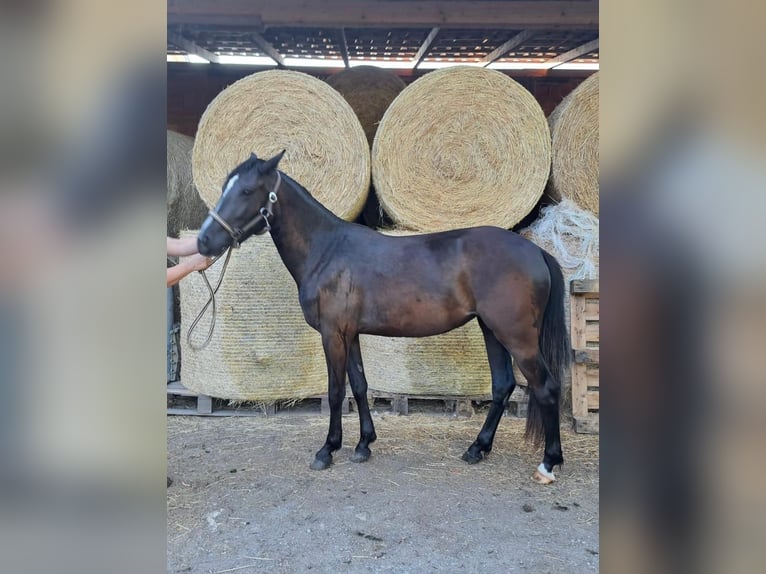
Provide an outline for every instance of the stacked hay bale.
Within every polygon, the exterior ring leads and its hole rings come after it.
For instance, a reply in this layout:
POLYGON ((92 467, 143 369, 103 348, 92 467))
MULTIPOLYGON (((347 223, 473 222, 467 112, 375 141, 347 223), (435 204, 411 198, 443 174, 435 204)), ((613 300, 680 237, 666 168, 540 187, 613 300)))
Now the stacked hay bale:
MULTIPOLYGON (((349 103, 359 119, 371 149, 379 123, 391 103, 407 85, 397 76, 386 70, 373 66, 357 66, 329 76, 325 81, 340 93, 349 103)), ((380 203, 372 187, 362 214, 363 221, 370 227, 378 227, 386 222, 380 207, 380 203)))
MULTIPOLYGON (((253 152, 265 158, 287 149, 279 168, 306 187, 318 201, 347 221, 356 218, 364 205, 369 185, 369 151, 363 129, 352 109, 339 93, 320 80, 301 73, 278 70, 253 74, 228 87, 211 102, 201 119, 193 151, 193 179, 208 207, 217 204, 226 175, 253 152)), ((218 317, 213 339, 206 349, 196 350, 183 341, 182 383, 195 391, 221 398, 267 402, 297 399, 326 392, 326 368, 319 335, 308 327, 301 312, 295 283, 284 266, 269 236, 250 238, 234 253, 218 296, 218 317)), ((207 299, 207 290, 200 276, 194 275, 181 282, 182 302, 182 335, 207 299)), ((199 327, 201 338, 208 327, 203 319, 199 327)), ((217 278, 217 263, 209 274, 217 278)))
POLYGON ((551 141, 547 121, 537 101, 525 88, 504 74, 483 68, 458 66, 429 73, 405 88, 392 103, 380 123, 372 150, 372 173, 374 185, 383 209, 397 225, 403 228, 426 232, 481 225, 494 225, 508 229, 516 224, 533 209, 543 193, 550 171, 551 141))
POLYGON ((183 229, 195 229, 199 227, 206 217, 208 209, 200 197, 194 186, 192 172, 192 152, 194 144, 194 138, 168 130, 167 135, 167 236, 178 237, 179 231, 183 229))
MULTIPOLYGON (((190 347, 186 339, 187 329, 208 299, 209 293, 201 274, 191 274, 181 283, 182 349, 183 356, 181 380, 184 386, 199 393, 221 398, 266 403, 313 396, 326 392, 327 382, 325 362, 319 335, 306 324, 299 304, 296 284, 283 264, 270 236, 251 237, 233 254, 217 296, 217 320, 213 336, 208 346, 201 350, 190 347)), ((210 316, 206 315, 192 334, 192 343, 199 347, 207 332, 210 316)), ((219 277, 224 258, 220 258, 207 272, 212 283, 219 277)), ((181 235, 195 235, 190 230, 181 235)))
POLYGON ((599 79, 597 73, 588 77, 559 104, 549 118, 552 137, 552 167, 550 181, 546 193, 555 203, 564 199, 572 199, 579 207, 599 216, 599 79))
POLYGON ((193 151, 193 168, 194 182, 206 204, 211 207, 216 204, 221 194, 223 182, 230 171, 253 153, 260 157, 271 157, 285 148, 286 152, 279 168, 300 183, 317 199, 341 218, 353 221, 363 209, 368 192, 370 177, 370 156, 364 132, 352 109, 339 93, 322 81, 303 73, 281 70, 272 70, 249 75, 226 88, 209 104, 200 121, 193 151))
MULTIPOLYGON (((192 167, 192 153, 194 142, 193 138, 167 129, 167 236, 172 237, 178 237, 181 230, 198 228, 207 216, 208 208, 202 200, 193 184, 192 167)), ((169 322, 168 328, 172 329, 180 320, 180 292, 178 286, 173 286, 172 291, 172 305, 171 314, 172 318, 169 322)), ((176 258, 168 258, 168 266, 177 263, 176 258)), ((171 379, 177 374, 177 370, 168 374, 171 379)), ((172 341, 176 340, 174 334, 172 341)))
POLYGON ((325 81, 343 96, 355 112, 363 128, 370 147, 372 147, 375 135, 380 121, 391 103, 407 85, 398 76, 386 70, 373 66, 357 66, 329 76, 325 81))

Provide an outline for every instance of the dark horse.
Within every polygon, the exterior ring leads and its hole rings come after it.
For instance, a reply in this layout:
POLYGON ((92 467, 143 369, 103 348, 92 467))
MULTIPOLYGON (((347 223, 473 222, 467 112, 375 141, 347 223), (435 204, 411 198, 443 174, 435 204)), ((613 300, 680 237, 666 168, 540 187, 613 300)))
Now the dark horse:
POLYGON ((462 458, 472 464, 491 451, 494 436, 507 400, 516 385, 511 366, 511 355, 528 381, 530 390, 526 435, 538 444, 545 440, 544 457, 533 478, 542 483, 554 481, 553 467, 563 462, 559 430, 560 381, 569 361, 569 342, 564 319, 564 283, 560 267, 552 256, 515 233, 490 226, 411 236, 387 236, 366 227, 342 221, 312 197, 308 191, 276 168, 284 151, 269 160, 258 159, 254 154, 231 172, 224 183, 222 197, 201 228, 197 239, 200 254, 214 256, 254 235, 269 231, 284 263, 297 284, 300 304, 307 323, 321 334, 327 364, 330 423, 326 441, 310 466, 314 470, 326 469, 332 462, 332 453, 342 447, 341 405, 345 395, 346 374, 359 410, 361 435, 352 460, 360 463, 370 458, 370 443, 377 439, 367 401, 367 389, 358 334, 400 337, 422 337, 445 333, 477 317, 484 337, 491 370, 493 399, 484 426, 462 458))

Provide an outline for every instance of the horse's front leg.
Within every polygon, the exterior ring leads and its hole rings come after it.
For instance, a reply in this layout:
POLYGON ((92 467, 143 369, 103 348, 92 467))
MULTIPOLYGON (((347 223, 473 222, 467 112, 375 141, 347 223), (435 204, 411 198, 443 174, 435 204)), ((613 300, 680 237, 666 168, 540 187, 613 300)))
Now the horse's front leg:
POLYGON ((329 429, 325 444, 315 455, 315 459, 309 467, 314 470, 322 470, 328 468, 332 463, 332 453, 342 447, 342 403, 345 396, 345 379, 348 351, 347 340, 338 330, 321 334, 326 359, 328 374, 328 399, 330 410, 330 422, 329 429))
POLYGON ((352 339, 349 350, 347 369, 351 388, 356 402, 360 420, 360 440, 351 459, 354 462, 366 462, 372 454, 368 445, 377 439, 367 400, 367 382, 365 376, 358 334, 352 339))

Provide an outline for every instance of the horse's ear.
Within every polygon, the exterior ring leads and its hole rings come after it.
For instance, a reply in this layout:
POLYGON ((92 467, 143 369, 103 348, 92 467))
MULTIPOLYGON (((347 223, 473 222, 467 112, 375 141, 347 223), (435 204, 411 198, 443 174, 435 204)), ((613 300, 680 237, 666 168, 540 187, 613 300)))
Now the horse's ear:
POLYGON ((284 148, 282 151, 259 166, 259 172, 263 174, 276 169, 286 150, 284 148))
POLYGON ((255 153, 254 152, 252 153, 251 154, 249 159, 254 160, 252 159, 257 159, 257 157, 255 153))

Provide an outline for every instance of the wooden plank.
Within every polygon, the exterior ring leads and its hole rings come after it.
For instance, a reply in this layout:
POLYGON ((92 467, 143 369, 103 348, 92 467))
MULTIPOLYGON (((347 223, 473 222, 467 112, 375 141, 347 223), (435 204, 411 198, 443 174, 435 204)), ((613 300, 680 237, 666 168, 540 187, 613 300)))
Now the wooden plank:
POLYGON ((284 67, 284 60, 281 54, 275 49, 273 45, 260 34, 254 31, 255 32, 251 32, 251 38, 255 44, 281 67, 284 67))
POLYGON ((547 66, 553 67, 574 60, 585 54, 592 52, 599 48, 599 39, 597 38, 559 55, 544 62, 547 66))
POLYGON ((585 365, 575 364, 572 370, 572 383, 571 387, 573 416, 586 416, 588 412, 587 397, 587 369, 585 365))
POLYGON ((200 414, 209 414, 213 412, 212 405, 212 397, 205 395, 197 395, 197 412, 200 414))
POLYGON ((346 69, 349 69, 350 65, 349 63, 348 46, 347 39, 344 28, 341 28, 340 32, 341 34, 341 46, 340 44, 341 51, 341 55, 346 69))
POLYGON ((600 386, 599 369, 597 368, 586 368, 585 373, 585 381, 586 387, 591 388, 597 388, 600 386))
POLYGON ((282 0, 275 2, 254 2, 250 0, 167 0, 167 21, 169 25, 184 24, 231 25, 265 27, 283 26, 336 27, 443 27, 499 29, 558 28, 598 30, 599 10, 597 0, 579 1, 528 1, 498 2, 490 0, 457 0, 448 2, 437 0, 409 1, 374 0, 282 0))
POLYGON ((195 55, 207 60, 212 63, 219 63, 219 56, 211 52, 189 39, 184 37, 180 34, 172 32, 167 32, 167 41, 186 51, 187 53, 195 55))
POLYGON ((574 294, 579 293, 599 293, 599 280, 572 280, 570 286, 570 293, 574 294))
POLYGON ((433 27, 426 38, 421 45, 413 59, 413 69, 418 67, 425 57, 431 44, 438 34, 440 29, 437 27, 433 27))
POLYGON ((585 320, 598 320, 600 313, 600 306, 598 298, 585 297, 585 320))
POLYGON ((586 348, 587 339, 585 335, 585 326, 586 322, 584 318, 585 312, 585 301, 582 297, 574 296, 570 298, 570 327, 571 343, 572 347, 577 349, 586 348))
POLYGON ((408 415, 408 397, 404 395, 400 395, 392 398, 391 403, 392 409, 394 413, 401 415, 408 415))
POLYGON ((169 383, 166 388, 167 395, 197 397, 198 393, 187 388, 182 385, 180 381, 174 381, 176 382, 169 383))
POLYGON ((574 362, 580 364, 599 364, 599 349, 586 349, 573 349, 573 354, 574 362))
POLYGON ((585 434, 599 434, 599 417, 597 414, 574 419, 574 428, 575 432, 585 434))
POLYGON ((533 32, 532 30, 523 30, 484 57, 481 62, 483 66, 486 66, 493 62, 524 42, 532 36, 533 32))
POLYGON ((587 402, 588 410, 599 410, 599 395, 600 395, 599 391, 587 391, 587 402))
POLYGON ((591 342, 599 342, 600 330, 600 325, 597 323, 586 323, 584 327, 583 334, 585 339, 584 343, 591 342))

